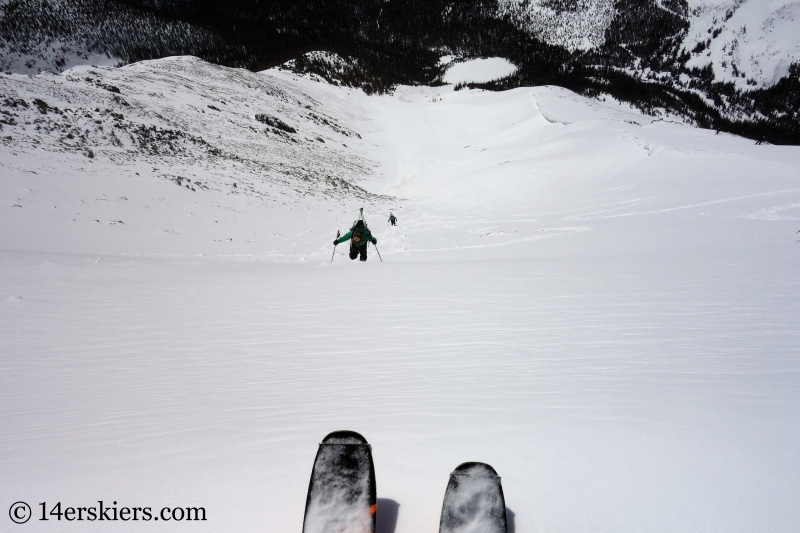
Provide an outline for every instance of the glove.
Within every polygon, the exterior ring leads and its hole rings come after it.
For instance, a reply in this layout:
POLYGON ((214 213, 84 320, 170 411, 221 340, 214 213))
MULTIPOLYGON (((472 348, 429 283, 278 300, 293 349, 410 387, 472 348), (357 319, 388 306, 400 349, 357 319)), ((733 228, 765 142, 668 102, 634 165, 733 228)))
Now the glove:
POLYGON ((333 243, 334 246, 338 245, 338 240, 334 240, 333 243))
POLYGON ((377 240, 378 239, 374 238, 373 237, 372 242, 375 246, 377 244, 377 240))

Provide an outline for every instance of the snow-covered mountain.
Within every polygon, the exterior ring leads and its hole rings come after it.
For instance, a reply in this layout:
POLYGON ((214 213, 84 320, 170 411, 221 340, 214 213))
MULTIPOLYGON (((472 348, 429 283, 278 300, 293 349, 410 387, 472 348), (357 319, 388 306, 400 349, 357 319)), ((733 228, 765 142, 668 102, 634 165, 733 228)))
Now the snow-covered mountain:
MULTIPOLYGON (((376 465, 379 522, 393 508, 397 518, 378 533, 436 532, 449 473, 463 461, 487 461, 501 474, 510 523, 517 533, 552 531, 791 533, 800 521, 800 386, 800 259, 800 147, 758 145, 742 137, 693 127, 671 116, 655 118, 610 97, 588 98, 554 85, 497 91, 400 85, 390 94, 372 94, 278 68, 256 73, 177 56, 115 68, 79 66, 58 75, 0 75, 0 501, 71 507, 204 507, 207 521, 169 522, 169 530, 198 532, 301 531, 308 480, 319 440, 333 429, 356 429, 370 440, 376 465), (347 231, 361 206, 378 242, 366 263, 349 261, 347 243, 332 246, 337 230, 347 231), (400 225, 388 225, 389 210, 400 225)), ((36 515, 21 531, 105 531, 109 522, 38 520, 36 515)), ((153 532, 154 522, 129 520, 124 531, 153 532)))
POLYGON ((690 26, 684 40, 684 49, 692 53, 692 57, 686 65, 700 68, 711 64, 716 80, 731 81, 741 88, 747 88, 751 86, 766 87, 772 86, 788 74, 791 64, 800 61, 800 3, 792 0, 688 0, 690 26))
MULTIPOLYGON (((800 61, 800 4, 792 0, 688 0, 668 2, 641 2, 642 7, 651 4, 651 9, 665 10, 687 23, 678 30, 681 52, 692 54, 686 66, 691 69, 711 65, 715 78, 720 81, 731 81, 744 90, 753 87, 770 87, 787 75, 791 64, 800 61)), ((614 31, 612 24, 623 7, 613 0, 498 0, 498 16, 510 16, 516 25, 550 44, 561 46, 571 50, 589 50, 602 48, 606 44, 609 31, 614 31)))
POLYGON ((616 15, 614 0, 578 0, 574 2, 546 0, 498 0, 498 17, 510 16, 514 24, 550 44, 564 47, 570 50, 587 50, 599 47, 606 43, 606 33, 616 15))
POLYGON ((13 72, 60 71, 75 64, 115 64, 188 53, 216 63, 259 70, 294 60, 301 64, 297 72, 316 73, 337 82, 385 93, 398 85, 436 84, 443 78, 439 57, 503 57, 518 67, 513 75, 497 83, 484 84, 482 88, 494 90, 545 84, 559 85, 592 97, 608 96, 631 103, 654 116, 676 112, 696 125, 782 143, 800 143, 800 69, 798 58, 797 6, 788 0, 645 0, 472 0, 465 2, 398 0, 350 0, 339 2, 254 2, 242 0, 157 0, 5 0, 0 6, 0 67, 13 72), (344 69, 315 60, 303 60, 303 54, 314 51, 335 52, 348 66, 344 69))

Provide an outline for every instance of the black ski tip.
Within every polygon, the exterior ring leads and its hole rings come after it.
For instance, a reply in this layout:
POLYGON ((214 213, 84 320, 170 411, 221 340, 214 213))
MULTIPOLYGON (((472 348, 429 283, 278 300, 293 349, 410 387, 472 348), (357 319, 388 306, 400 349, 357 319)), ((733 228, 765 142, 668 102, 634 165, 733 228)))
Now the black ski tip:
POLYGON ((357 444, 364 445, 368 444, 367 440, 360 434, 354 431, 342 430, 329 433, 320 444, 357 444))
POLYGON ((451 474, 452 475, 466 474, 477 475, 484 477, 500 478, 494 468, 487 464, 479 462, 465 462, 458 466, 451 474))
POLYGON ((363 436, 353 431, 336 431, 327 435, 319 445, 310 479, 303 525, 303 533, 370 533, 375 532, 377 512, 375 475, 371 447, 363 436))
POLYGON ((451 473, 443 501, 439 533, 508 533, 508 523, 503 492, 500 477, 490 465, 478 462, 467 462, 461 464, 451 473))

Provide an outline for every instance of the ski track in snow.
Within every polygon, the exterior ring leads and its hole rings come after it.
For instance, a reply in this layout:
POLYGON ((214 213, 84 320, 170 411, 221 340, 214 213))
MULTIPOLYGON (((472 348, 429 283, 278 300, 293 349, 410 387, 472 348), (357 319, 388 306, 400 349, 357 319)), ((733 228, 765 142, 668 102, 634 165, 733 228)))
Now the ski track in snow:
MULTIPOLYGON (((800 479, 800 234, 800 149, 757 145, 744 139, 648 118, 619 105, 584 99, 562 88, 536 87, 497 93, 403 86, 390 96, 372 97, 275 70, 257 74, 212 66, 190 58, 170 58, 117 69, 80 67, 60 76, 0 76, 2 99, 24 99, 29 107, 4 105, 0 152, 0 452, 1 502, 58 502, 74 507, 116 501, 122 506, 205 506, 208 522, 172 522, 174 531, 300 531, 316 445, 330 430, 349 429, 362 433, 374 447, 378 496, 400 504, 396 533, 435 532, 450 472, 465 460, 490 463, 499 473, 516 532, 793 531, 799 521, 800 479), (346 231, 362 205, 385 261, 350 262, 343 244, 330 262, 335 230, 346 231), (141 140, 140 125, 184 134, 155 144, 141 140), (297 130, 283 135, 253 117, 266 112, 297 130), (385 223, 390 208, 400 220, 396 228, 385 223), (43 114, 33 97, 51 106, 43 114)), ((27 531, 108 531, 106 522, 30 521, 27 531)), ((150 531, 154 523, 127 522, 125 530, 150 531)))

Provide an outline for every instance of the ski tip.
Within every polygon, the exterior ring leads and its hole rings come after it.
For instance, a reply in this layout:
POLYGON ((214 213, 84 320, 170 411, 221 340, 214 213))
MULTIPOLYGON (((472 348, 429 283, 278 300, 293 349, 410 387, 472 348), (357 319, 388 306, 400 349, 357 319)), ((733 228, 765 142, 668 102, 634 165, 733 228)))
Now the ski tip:
POLYGON ((367 440, 360 434, 354 431, 342 430, 329 433, 320 444, 354 444, 363 445, 368 444, 367 440))
POLYGON ((500 478, 492 467, 484 463, 476 462, 466 462, 458 466, 451 474, 445 494, 440 521, 439 533, 508 533, 508 524, 504 497, 500 478))
POLYGON ((478 462, 465 462, 458 466, 450 475, 468 475, 482 477, 490 477, 497 478, 501 477, 497 473, 494 468, 487 464, 478 462))

